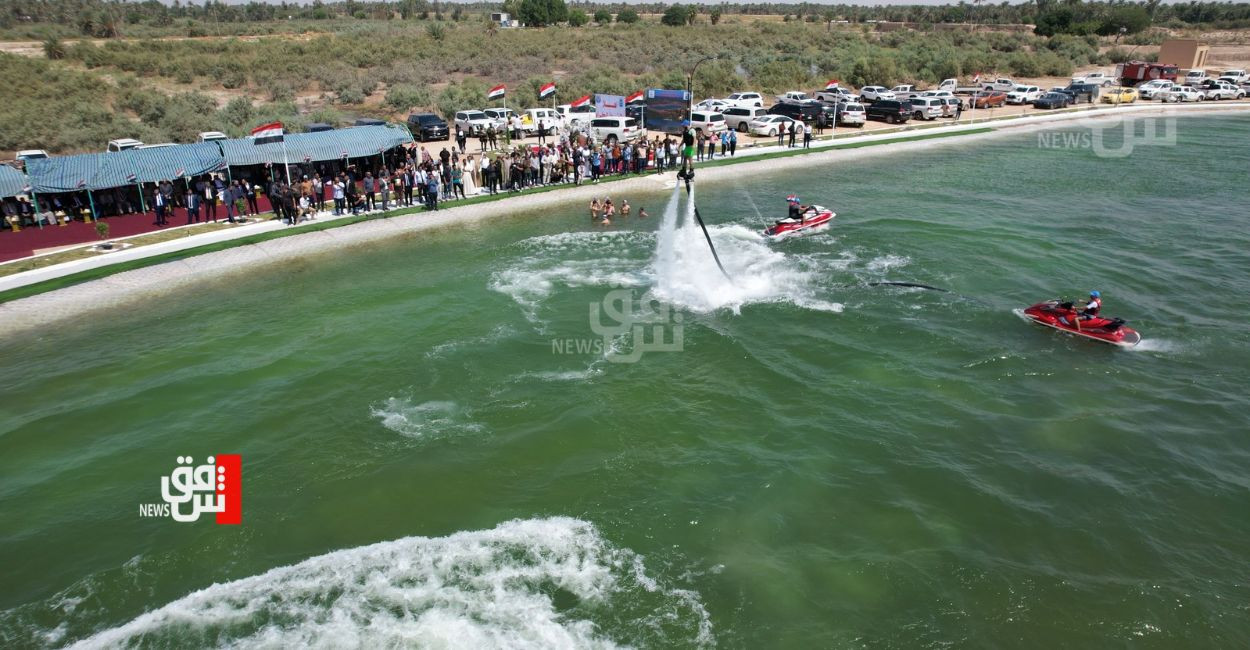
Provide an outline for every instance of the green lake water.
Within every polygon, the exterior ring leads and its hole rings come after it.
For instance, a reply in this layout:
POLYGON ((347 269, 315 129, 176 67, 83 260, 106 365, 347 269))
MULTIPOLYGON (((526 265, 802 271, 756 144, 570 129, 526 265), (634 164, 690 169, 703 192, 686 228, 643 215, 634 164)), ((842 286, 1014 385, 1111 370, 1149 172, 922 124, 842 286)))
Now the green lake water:
POLYGON ((1180 118, 1174 146, 1138 146, 1127 158, 1102 158, 1079 139, 1017 134, 699 184, 695 197, 734 283, 725 283, 690 230, 657 236, 667 210, 680 222, 687 205, 665 191, 623 196, 652 215, 595 227, 582 203, 397 239, 204 282, 194 291, 0 340, 0 644, 6 647, 83 646, 835 648, 1233 648, 1250 646, 1250 202, 1250 118, 1180 118), (181 455, 242 454, 243 525, 140 517, 181 455), (1124 317, 1145 339, 1132 351, 1075 339, 1025 323, 1013 311, 1049 297, 1077 297, 1100 288, 1108 315, 1124 317), (639 348, 633 334, 597 334, 589 316, 620 295, 656 300, 646 331, 681 335, 680 350, 646 349, 634 364, 613 361, 639 348), (768 245, 753 235, 792 193, 840 213, 825 234, 768 245), (882 281, 921 282, 950 292, 873 285, 882 281))

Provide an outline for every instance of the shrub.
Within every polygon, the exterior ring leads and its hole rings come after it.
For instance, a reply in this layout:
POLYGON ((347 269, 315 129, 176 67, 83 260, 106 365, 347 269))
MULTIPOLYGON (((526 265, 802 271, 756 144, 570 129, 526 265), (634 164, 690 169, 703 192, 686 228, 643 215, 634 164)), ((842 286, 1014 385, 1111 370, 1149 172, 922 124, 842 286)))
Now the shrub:
POLYGON ((678 4, 668 7, 661 18, 661 23, 670 26, 683 26, 692 20, 691 14, 696 10, 678 4))
POLYGON ((568 24, 573 27, 580 27, 586 25, 590 19, 582 9, 573 9, 568 14, 568 24))
POLYGON ((387 92, 384 101, 385 105, 397 111, 406 111, 415 107, 427 107, 431 105, 432 99, 428 89, 411 85, 403 84, 390 87, 387 92))
POLYGON ((440 23, 436 22, 432 22, 426 25, 426 33, 433 39, 440 42, 444 40, 446 36, 446 28, 440 23))
POLYGON ((43 41, 43 50, 46 57, 50 60, 59 60, 65 58, 66 54, 66 48, 56 36, 50 36, 43 41))
POLYGON ((612 20, 612 14, 605 9, 599 9, 594 12, 594 22, 601 24, 609 24, 612 20))
POLYGON ((569 14, 567 6, 563 0, 521 0, 518 14, 519 18, 524 24, 535 27, 541 27, 563 22, 568 18, 569 14))
POLYGON ((634 9, 626 9, 617 13, 616 19, 617 23, 632 24, 639 22, 640 18, 639 14, 634 9))

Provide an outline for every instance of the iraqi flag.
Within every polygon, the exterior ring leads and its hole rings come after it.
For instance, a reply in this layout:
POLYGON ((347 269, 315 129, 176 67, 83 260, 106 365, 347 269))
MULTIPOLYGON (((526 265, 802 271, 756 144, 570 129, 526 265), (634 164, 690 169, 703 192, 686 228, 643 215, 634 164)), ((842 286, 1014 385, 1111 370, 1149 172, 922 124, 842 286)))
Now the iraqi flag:
POLYGON ((980 83, 981 79, 981 73, 977 72, 974 77, 972 81, 974 82, 972 83, 980 83))
POLYGON ((825 87, 825 90, 832 90, 839 87, 839 80, 834 79, 829 81, 828 81, 825 87))
POLYGON ((487 95, 487 99, 490 100, 500 99, 504 98, 506 89, 505 85, 501 84, 490 89, 487 95))
POLYGON ((631 94, 626 97, 626 103, 628 104, 642 99, 644 95, 642 90, 634 92, 636 93, 631 94))
POLYGON ((253 140, 256 145, 283 141, 283 126, 281 122, 273 122, 273 123, 262 125, 252 129, 251 134, 253 140))
POLYGON ((538 99, 544 99, 549 97, 555 93, 557 88, 555 82, 550 82, 541 86, 538 92, 538 99))
POLYGON ((137 176, 135 173, 131 173, 127 175, 126 180, 129 182, 133 183, 137 181, 137 176))
POLYGON ((570 103, 570 107, 577 107, 584 106, 590 104, 592 98, 591 95, 584 95, 584 96, 570 103))

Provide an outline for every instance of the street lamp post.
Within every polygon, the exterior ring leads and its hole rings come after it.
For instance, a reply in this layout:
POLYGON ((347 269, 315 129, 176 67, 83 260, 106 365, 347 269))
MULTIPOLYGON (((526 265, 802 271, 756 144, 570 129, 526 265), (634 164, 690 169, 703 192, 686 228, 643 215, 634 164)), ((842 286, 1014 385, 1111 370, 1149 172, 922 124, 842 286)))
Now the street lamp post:
POLYGON ((710 55, 701 59, 695 63, 688 74, 687 91, 689 95, 688 106, 688 113, 693 111, 693 78, 698 68, 702 63, 707 61, 716 60, 718 56, 710 55))

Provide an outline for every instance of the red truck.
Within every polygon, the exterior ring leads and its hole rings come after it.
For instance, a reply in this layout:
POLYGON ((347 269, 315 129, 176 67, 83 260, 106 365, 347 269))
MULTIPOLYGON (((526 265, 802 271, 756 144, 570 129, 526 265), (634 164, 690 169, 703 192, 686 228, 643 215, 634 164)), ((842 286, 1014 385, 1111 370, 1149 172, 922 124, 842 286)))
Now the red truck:
POLYGON ((1178 75, 1178 66, 1174 64, 1155 63, 1139 61, 1131 61, 1117 66, 1115 75, 1123 86, 1135 86, 1142 82, 1161 79, 1176 82, 1178 75))

